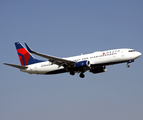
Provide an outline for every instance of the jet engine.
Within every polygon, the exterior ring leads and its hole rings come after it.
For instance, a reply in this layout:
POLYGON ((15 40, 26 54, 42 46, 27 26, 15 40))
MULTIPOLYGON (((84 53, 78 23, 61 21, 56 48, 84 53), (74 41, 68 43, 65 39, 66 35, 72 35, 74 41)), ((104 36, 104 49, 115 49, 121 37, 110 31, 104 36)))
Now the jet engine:
POLYGON ((81 61, 76 63, 75 66, 75 67, 79 68, 80 67, 90 67, 90 62, 86 60, 85 61, 81 61))
POLYGON ((102 66, 102 67, 91 68, 90 71, 91 72, 94 74, 99 73, 106 72, 107 68, 106 70, 106 66, 102 66))

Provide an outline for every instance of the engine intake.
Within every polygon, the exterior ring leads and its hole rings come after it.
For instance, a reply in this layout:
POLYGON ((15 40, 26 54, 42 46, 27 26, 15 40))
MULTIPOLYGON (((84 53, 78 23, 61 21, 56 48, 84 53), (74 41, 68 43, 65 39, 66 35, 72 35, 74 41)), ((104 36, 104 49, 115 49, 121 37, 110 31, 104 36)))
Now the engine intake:
POLYGON ((81 61, 76 63, 75 66, 76 67, 90 67, 90 62, 86 60, 85 61, 81 61))
POLYGON ((107 71, 106 66, 101 66, 103 67, 99 67, 90 69, 90 72, 94 73, 93 74, 105 72, 107 71))

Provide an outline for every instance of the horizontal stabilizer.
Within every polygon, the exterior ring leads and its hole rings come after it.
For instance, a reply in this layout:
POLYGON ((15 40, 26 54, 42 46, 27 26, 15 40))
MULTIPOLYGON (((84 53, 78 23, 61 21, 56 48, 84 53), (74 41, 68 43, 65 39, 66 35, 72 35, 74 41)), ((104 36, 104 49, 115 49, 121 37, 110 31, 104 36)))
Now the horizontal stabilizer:
POLYGON ((25 69, 29 67, 17 65, 13 64, 3 63, 3 64, 13 67, 20 69, 25 69))

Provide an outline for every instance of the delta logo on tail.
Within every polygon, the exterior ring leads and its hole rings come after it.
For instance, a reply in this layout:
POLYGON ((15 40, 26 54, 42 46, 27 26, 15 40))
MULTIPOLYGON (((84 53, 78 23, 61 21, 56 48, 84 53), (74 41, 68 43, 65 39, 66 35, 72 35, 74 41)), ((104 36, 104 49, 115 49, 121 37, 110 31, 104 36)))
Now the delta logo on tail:
POLYGON ((17 50, 18 56, 22 66, 28 65, 29 59, 30 59, 30 55, 26 49, 20 44, 19 43, 15 43, 16 48, 17 50))
POLYGON ((18 42, 15 43, 15 44, 17 51, 20 62, 22 66, 24 66, 36 63, 40 62, 44 62, 43 61, 35 59, 27 50, 28 49, 26 49, 22 46, 23 45, 18 42))

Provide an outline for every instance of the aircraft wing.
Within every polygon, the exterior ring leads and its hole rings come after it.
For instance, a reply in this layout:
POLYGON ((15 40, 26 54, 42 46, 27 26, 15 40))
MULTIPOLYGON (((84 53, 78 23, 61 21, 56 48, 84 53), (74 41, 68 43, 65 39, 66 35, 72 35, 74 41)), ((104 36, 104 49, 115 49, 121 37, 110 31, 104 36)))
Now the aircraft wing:
POLYGON ((3 63, 3 64, 13 67, 20 69, 25 69, 29 67, 17 65, 13 64, 3 63))
POLYGON ((29 51, 29 52, 42 57, 49 59, 49 61, 53 63, 54 64, 56 64, 60 66, 67 65, 73 65, 77 62, 73 61, 72 61, 60 58, 48 55, 47 55, 33 51, 29 46, 25 43, 26 46, 28 51, 29 51))

